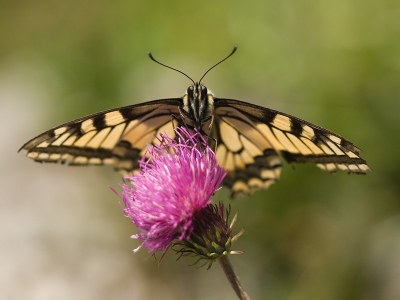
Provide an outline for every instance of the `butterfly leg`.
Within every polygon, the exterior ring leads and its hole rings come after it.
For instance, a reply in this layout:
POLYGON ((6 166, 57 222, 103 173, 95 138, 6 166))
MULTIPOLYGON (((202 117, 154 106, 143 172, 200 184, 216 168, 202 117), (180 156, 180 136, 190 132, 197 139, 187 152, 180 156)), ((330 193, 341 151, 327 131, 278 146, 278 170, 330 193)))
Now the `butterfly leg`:
MULTIPOLYGON (((210 121, 210 123, 208 127, 208 133, 204 132, 202 128, 200 129, 200 133, 206 138, 210 140, 215 144, 213 148, 214 148, 214 152, 216 151, 217 147, 217 139, 211 136, 211 133, 214 122, 214 115, 210 115, 212 116, 209 116, 202 121, 203 124, 209 121, 210 121)), ((210 146, 211 148, 210 141, 209 143, 208 143, 210 146)))
POLYGON ((217 139, 210 136, 207 137, 210 139, 215 143, 214 147, 213 151, 214 149, 214 153, 215 153, 217 149, 218 143, 217 139))
POLYGON ((181 107, 178 107, 179 112, 180 116, 180 121, 179 118, 177 116, 173 115, 171 116, 176 119, 179 124, 179 126, 184 126, 189 132, 190 128, 192 131, 193 129, 194 128, 185 122, 185 114, 188 114, 185 111, 181 110, 181 107))
POLYGON ((177 116, 173 114, 171 114, 171 121, 173 129, 174 130, 178 127, 184 125, 185 123, 177 116), (177 122, 174 122, 175 121, 177 122))
POLYGON ((214 121, 214 115, 211 115, 210 122, 208 130, 208 135, 211 135, 211 132, 214 121))

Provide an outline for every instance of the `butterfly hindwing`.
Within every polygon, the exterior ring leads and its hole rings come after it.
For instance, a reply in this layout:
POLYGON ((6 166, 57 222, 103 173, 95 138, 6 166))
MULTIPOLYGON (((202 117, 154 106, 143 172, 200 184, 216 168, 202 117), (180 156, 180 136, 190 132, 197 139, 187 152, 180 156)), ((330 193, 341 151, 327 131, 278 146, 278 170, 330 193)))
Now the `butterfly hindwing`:
POLYGON ((281 168, 280 156, 290 163, 313 163, 322 169, 331 172, 342 170, 347 172, 364 174, 370 170, 365 161, 359 157, 360 150, 349 141, 332 132, 313 124, 290 115, 248 103, 235 100, 215 98, 214 102, 215 106, 213 134, 218 141, 217 150, 217 156, 224 166, 230 171, 226 180, 226 184, 231 187, 233 193, 246 193, 256 188, 265 188, 279 179, 281 168))
POLYGON ((274 147, 256 126, 256 123, 248 117, 236 109, 228 106, 216 107, 213 128, 213 137, 217 139, 217 146, 216 153, 219 163, 229 171, 225 179, 224 184, 229 186, 232 190, 233 195, 240 193, 248 193, 255 189, 262 188, 266 188, 279 179, 282 166, 280 157, 274 147))
POLYGON ((104 111, 71 121, 47 131, 27 142, 20 148, 28 151, 27 156, 38 162, 58 162, 71 165, 90 165, 113 164, 116 169, 120 171, 124 170, 129 171, 137 167, 137 162, 145 151, 146 145, 154 140, 154 134, 161 131, 172 132, 172 115, 179 115, 178 107, 181 102, 180 98, 160 100, 104 111))

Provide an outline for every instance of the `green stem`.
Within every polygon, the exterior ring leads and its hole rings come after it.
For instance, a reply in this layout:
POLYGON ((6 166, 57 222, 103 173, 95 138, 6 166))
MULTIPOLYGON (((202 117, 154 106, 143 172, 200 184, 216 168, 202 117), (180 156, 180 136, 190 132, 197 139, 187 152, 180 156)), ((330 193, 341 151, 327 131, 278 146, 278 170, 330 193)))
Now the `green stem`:
POLYGON ((236 293, 239 299, 244 300, 250 300, 250 298, 244 290, 243 287, 240 282, 234 271, 233 267, 227 255, 222 255, 218 260, 226 276, 232 287, 236 293))

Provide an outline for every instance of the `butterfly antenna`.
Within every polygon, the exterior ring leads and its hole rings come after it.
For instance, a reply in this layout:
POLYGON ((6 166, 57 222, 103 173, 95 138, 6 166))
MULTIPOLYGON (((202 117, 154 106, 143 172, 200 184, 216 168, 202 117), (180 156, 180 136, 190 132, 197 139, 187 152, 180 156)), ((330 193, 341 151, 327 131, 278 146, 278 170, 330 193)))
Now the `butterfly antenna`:
POLYGON ((231 53, 226 57, 214 65, 206 71, 199 81, 199 83, 200 83, 207 73, 215 67, 220 64, 226 60, 235 53, 238 47, 238 45, 236 44, 233 49, 231 53))
POLYGON ((193 85, 195 85, 195 83, 193 79, 183 72, 179 70, 169 66, 162 63, 161 63, 154 58, 151 52, 152 51, 148 51, 148 55, 152 61, 153 61, 165 67, 173 70, 178 72, 182 74, 188 78, 193 82, 193 85))

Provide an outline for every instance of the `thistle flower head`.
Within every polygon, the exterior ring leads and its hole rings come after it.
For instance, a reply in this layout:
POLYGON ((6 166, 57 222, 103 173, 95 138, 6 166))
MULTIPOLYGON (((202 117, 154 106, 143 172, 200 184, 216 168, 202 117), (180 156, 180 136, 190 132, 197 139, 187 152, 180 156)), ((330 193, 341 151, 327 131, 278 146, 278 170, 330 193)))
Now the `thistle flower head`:
POLYGON ((158 251, 166 251, 174 240, 181 240, 189 238, 194 228, 193 217, 210 203, 210 198, 217 190, 226 174, 222 167, 218 165, 214 152, 208 147, 206 142, 200 133, 196 132, 192 134, 183 128, 177 128, 176 132, 178 139, 173 139, 164 134, 160 135, 159 139, 160 145, 148 146, 147 151, 139 163, 140 170, 132 176, 125 176, 125 179, 129 180, 130 184, 124 183, 122 198, 125 206, 124 211, 125 215, 132 219, 133 224, 138 228, 138 234, 131 237, 139 239, 142 243, 135 251, 144 246, 151 252, 158 251))
POLYGON ((176 252, 182 256, 189 256, 198 257, 198 260, 193 264, 196 264, 202 260, 205 261, 204 265, 208 264, 208 269, 218 259, 229 254, 239 254, 243 252, 230 250, 232 245, 241 235, 244 231, 243 229, 233 237, 232 234, 232 230, 237 218, 238 214, 236 213, 232 221, 230 221, 230 205, 226 210, 222 201, 219 204, 210 204, 195 214, 193 218, 193 226, 194 228, 189 239, 175 242, 173 245, 176 252))

